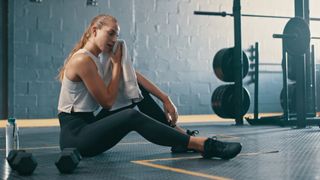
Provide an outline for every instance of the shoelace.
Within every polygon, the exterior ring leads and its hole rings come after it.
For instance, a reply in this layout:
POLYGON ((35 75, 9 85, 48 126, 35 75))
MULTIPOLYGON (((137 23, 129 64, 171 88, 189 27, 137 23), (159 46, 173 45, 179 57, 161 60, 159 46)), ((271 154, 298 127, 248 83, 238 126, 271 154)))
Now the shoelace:
POLYGON ((200 133, 199 132, 198 130, 192 130, 194 131, 188 130, 187 129, 187 134, 191 136, 195 136, 200 133))
POLYGON ((210 142, 212 142, 212 144, 213 142, 216 148, 221 150, 225 148, 226 146, 226 144, 216 139, 218 138, 215 136, 213 136, 210 138, 214 140, 210 142))

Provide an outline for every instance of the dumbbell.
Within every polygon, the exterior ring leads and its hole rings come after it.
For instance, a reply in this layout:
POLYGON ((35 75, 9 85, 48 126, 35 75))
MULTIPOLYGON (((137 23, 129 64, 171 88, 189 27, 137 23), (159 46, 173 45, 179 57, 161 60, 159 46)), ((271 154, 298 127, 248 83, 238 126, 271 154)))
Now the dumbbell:
POLYGON ((25 152, 25 150, 11 150, 8 155, 7 158, 6 158, 9 165, 13 170, 16 170, 16 167, 13 165, 13 161, 14 159, 18 153, 19 152, 25 152))
POLYGON ((70 151, 74 153, 79 161, 79 163, 82 159, 82 157, 79 151, 75 148, 64 148, 64 151, 70 151))
POLYGON ((82 157, 79 152, 76 148, 64 148, 60 154, 58 158, 55 163, 56 166, 60 172, 61 173, 71 173, 75 170, 82 158, 82 157))
POLYGON ((29 153, 24 150, 11 150, 8 155, 7 160, 9 164, 12 169, 17 171, 20 175, 31 175, 37 166, 37 162, 33 156, 32 157, 32 153, 29 153))

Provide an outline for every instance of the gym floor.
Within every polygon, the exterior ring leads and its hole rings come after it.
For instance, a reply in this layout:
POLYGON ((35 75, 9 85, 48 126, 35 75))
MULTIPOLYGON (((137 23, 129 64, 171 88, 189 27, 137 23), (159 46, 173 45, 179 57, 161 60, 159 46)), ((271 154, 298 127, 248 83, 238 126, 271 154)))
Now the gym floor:
POLYGON ((217 136, 218 139, 226 141, 237 141, 242 143, 243 149, 240 155, 235 158, 230 160, 212 159, 202 159, 198 153, 170 154, 170 148, 156 145, 148 142, 135 132, 129 133, 120 143, 110 150, 102 154, 95 157, 83 159, 73 174, 63 175, 59 173, 54 164, 60 152, 58 145, 59 135, 59 127, 56 120, 48 120, 46 125, 35 126, 35 121, 17 121, 20 126, 20 143, 21 148, 33 153, 38 163, 38 166, 31 176, 19 176, 16 172, 11 171, 5 160, 5 135, 4 120, 0 124, 0 161, 0 179, 105 179, 197 179, 252 179, 256 180, 261 179, 320 179, 320 172, 318 168, 320 165, 320 138, 319 127, 310 127, 302 129, 297 129, 288 127, 268 126, 252 126, 248 125, 240 126, 234 126, 232 121, 203 116, 187 116, 181 123, 182 127, 193 130, 199 130, 201 136, 217 136))

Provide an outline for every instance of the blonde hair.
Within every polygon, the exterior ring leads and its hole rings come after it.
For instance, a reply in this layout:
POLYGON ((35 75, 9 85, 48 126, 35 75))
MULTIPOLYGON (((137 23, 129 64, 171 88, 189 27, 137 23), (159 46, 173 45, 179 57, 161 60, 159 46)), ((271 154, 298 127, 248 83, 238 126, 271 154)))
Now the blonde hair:
POLYGON ((108 22, 113 22, 117 23, 117 20, 113 16, 104 14, 101 14, 93 18, 90 24, 85 31, 82 36, 80 40, 76 43, 74 47, 64 62, 64 65, 60 68, 59 73, 57 78, 61 81, 62 81, 64 74, 65 67, 67 63, 71 58, 75 52, 84 47, 91 35, 91 30, 89 30, 93 27, 97 27, 95 28, 100 29, 104 26, 108 25, 110 23, 108 22))

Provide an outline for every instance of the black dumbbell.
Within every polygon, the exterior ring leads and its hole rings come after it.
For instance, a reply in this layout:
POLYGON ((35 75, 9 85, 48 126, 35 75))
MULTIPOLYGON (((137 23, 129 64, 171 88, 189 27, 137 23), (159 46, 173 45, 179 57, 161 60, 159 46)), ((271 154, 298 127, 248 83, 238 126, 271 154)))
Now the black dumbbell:
POLYGON ((79 161, 83 160, 82 159, 82 157, 79 151, 75 148, 64 148, 63 151, 70 151, 74 153, 79 161))
POLYGON ((7 159, 9 164, 13 170, 15 170, 21 175, 31 175, 37 166, 37 162, 33 156, 32 157, 32 153, 25 152, 24 150, 13 150, 12 152, 11 150, 7 159))
POLYGON ((72 148, 65 148, 60 154, 56 162, 55 163, 56 166, 60 172, 61 173, 71 173, 75 170, 79 163, 81 159, 82 158, 80 154, 77 150, 78 149, 72 148))
POLYGON ((25 152, 25 150, 11 150, 8 155, 7 158, 6 158, 9 165, 13 170, 16 170, 16 168, 17 167, 13 166, 13 161, 16 156, 18 153, 19 152, 25 152))

